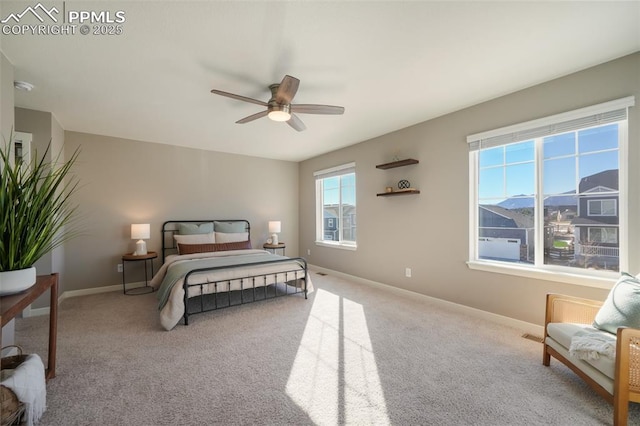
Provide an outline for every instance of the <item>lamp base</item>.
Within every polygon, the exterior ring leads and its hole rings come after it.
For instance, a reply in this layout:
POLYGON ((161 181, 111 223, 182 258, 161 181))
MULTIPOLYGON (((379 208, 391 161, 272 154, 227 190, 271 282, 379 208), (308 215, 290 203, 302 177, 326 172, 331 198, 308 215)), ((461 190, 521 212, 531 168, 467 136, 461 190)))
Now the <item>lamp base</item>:
POLYGON ((272 244, 276 245, 279 244, 278 239, 278 234, 274 233, 272 235, 272 244))
POLYGON ((134 255, 140 256, 141 255, 145 255, 147 254, 147 250, 145 241, 141 240, 138 240, 136 243, 136 250, 134 253, 134 255))

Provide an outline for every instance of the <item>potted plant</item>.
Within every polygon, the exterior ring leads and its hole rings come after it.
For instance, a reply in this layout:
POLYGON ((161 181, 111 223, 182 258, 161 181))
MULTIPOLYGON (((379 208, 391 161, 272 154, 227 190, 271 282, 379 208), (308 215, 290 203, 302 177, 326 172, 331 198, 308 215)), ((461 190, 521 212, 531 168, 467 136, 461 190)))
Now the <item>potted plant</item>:
POLYGON ((11 153, 12 144, 6 144, 0 149, 0 295, 16 293, 26 290, 35 284, 36 274, 34 265, 37 260, 63 243, 77 232, 65 225, 71 225, 77 206, 71 204, 71 196, 77 189, 77 178, 69 174, 72 166, 78 158, 79 150, 75 150, 67 162, 61 162, 60 153, 51 161, 46 160, 51 148, 50 142, 41 158, 35 151, 32 161, 13 160, 11 153))

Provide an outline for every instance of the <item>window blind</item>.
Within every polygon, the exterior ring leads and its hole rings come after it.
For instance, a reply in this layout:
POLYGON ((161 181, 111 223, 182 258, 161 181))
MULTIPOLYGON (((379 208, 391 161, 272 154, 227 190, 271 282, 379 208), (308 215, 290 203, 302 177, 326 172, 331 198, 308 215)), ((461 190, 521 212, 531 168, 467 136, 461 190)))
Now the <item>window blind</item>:
POLYGON ((635 97, 632 96, 576 110, 506 127, 468 136, 467 141, 470 151, 499 146, 507 144, 576 130, 589 127, 611 123, 627 119, 627 112, 628 108, 635 105, 635 97))
POLYGON ((316 180, 343 175, 351 173, 355 173, 355 162, 346 164, 314 172, 314 176, 316 180))

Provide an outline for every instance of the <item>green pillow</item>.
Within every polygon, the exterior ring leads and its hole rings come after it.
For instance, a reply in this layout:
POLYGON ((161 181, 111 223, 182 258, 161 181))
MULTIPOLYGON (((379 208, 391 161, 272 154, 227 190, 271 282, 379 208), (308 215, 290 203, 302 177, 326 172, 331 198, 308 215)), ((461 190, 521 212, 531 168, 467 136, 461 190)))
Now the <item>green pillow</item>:
POLYGON ((215 229, 216 232, 227 233, 235 233, 246 232, 246 222, 242 221, 236 222, 232 222, 214 221, 215 229))
POLYGON ((213 232, 213 222, 206 223, 199 224, 191 223, 178 223, 177 226, 178 234, 183 235, 206 234, 213 232))
POLYGON ((631 275, 623 272, 620 278, 611 290, 604 303, 596 315, 593 326, 604 331, 616 334, 618 327, 640 328, 640 281, 631 275))

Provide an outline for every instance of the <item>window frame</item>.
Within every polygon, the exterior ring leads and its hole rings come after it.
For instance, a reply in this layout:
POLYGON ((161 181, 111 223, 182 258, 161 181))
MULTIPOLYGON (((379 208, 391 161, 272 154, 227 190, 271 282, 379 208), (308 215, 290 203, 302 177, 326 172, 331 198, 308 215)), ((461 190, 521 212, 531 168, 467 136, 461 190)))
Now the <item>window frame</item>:
POLYGON ((595 217, 612 217, 617 216, 618 212, 617 204, 617 200, 613 198, 608 199, 597 199, 587 200, 587 215, 595 217), (605 202, 613 202, 613 208, 614 214, 608 214, 602 213, 604 209, 602 207, 605 202), (591 204, 596 202, 600 203, 600 214, 592 213, 592 209, 591 204))
MULTIPOLYGON (((619 186, 616 207, 619 219, 618 241, 619 245, 619 271, 627 270, 629 257, 628 230, 628 160, 628 123, 630 114, 628 108, 635 105, 635 96, 624 98, 547 117, 468 136, 467 141, 470 147, 469 156, 469 253, 467 265, 471 269, 586 286, 609 289, 619 276, 619 272, 575 268, 567 266, 545 265, 543 259, 532 265, 492 260, 480 259, 478 254, 479 198, 479 154, 481 141, 492 139, 493 143, 490 147, 525 141, 606 124, 618 123, 619 186), (607 114, 624 110, 624 118, 576 126, 569 130, 563 130, 562 126, 570 121, 578 122, 583 119, 607 119, 607 114), (547 134, 539 132, 550 129, 547 134), (532 137, 533 132, 539 133, 532 137)), ((543 198, 540 194, 543 182, 541 172, 544 159, 538 153, 536 160, 536 217, 535 221, 536 233, 536 245, 538 252, 543 250, 543 231, 539 228, 543 225, 543 198)))
POLYGON ((619 242, 619 229, 614 227, 593 226, 588 228, 587 233, 587 242, 591 243, 592 242, 600 243, 605 244, 615 244, 619 242), (595 241, 592 237, 592 231, 596 229, 600 230, 604 234, 611 232, 615 235, 615 243, 610 243, 606 241, 595 241))
MULTIPOLYGON (((354 188, 356 200, 355 205, 357 206, 357 182, 356 165, 355 161, 345 164, 321 170, 314 172, 316 196, 316 232, 315 245, 320 246, 350 250, 357 250, 357 236, 355 241, 349 241, 343 240, 342 208, 342 183, 339 188, 340 197, 339 210, 339 217, 337 222, 338 240, 324 240, 325 231, 323 209, 324 211, 324 201, 323 197, 324 193, 323 187, 324 179, 339 176, 354 175, 354 188)), ((356 208, 356 213, 353 218, 357 217, 357 207, 356 208)), ((355 219, 351 224, 356 225, 355 219)))

